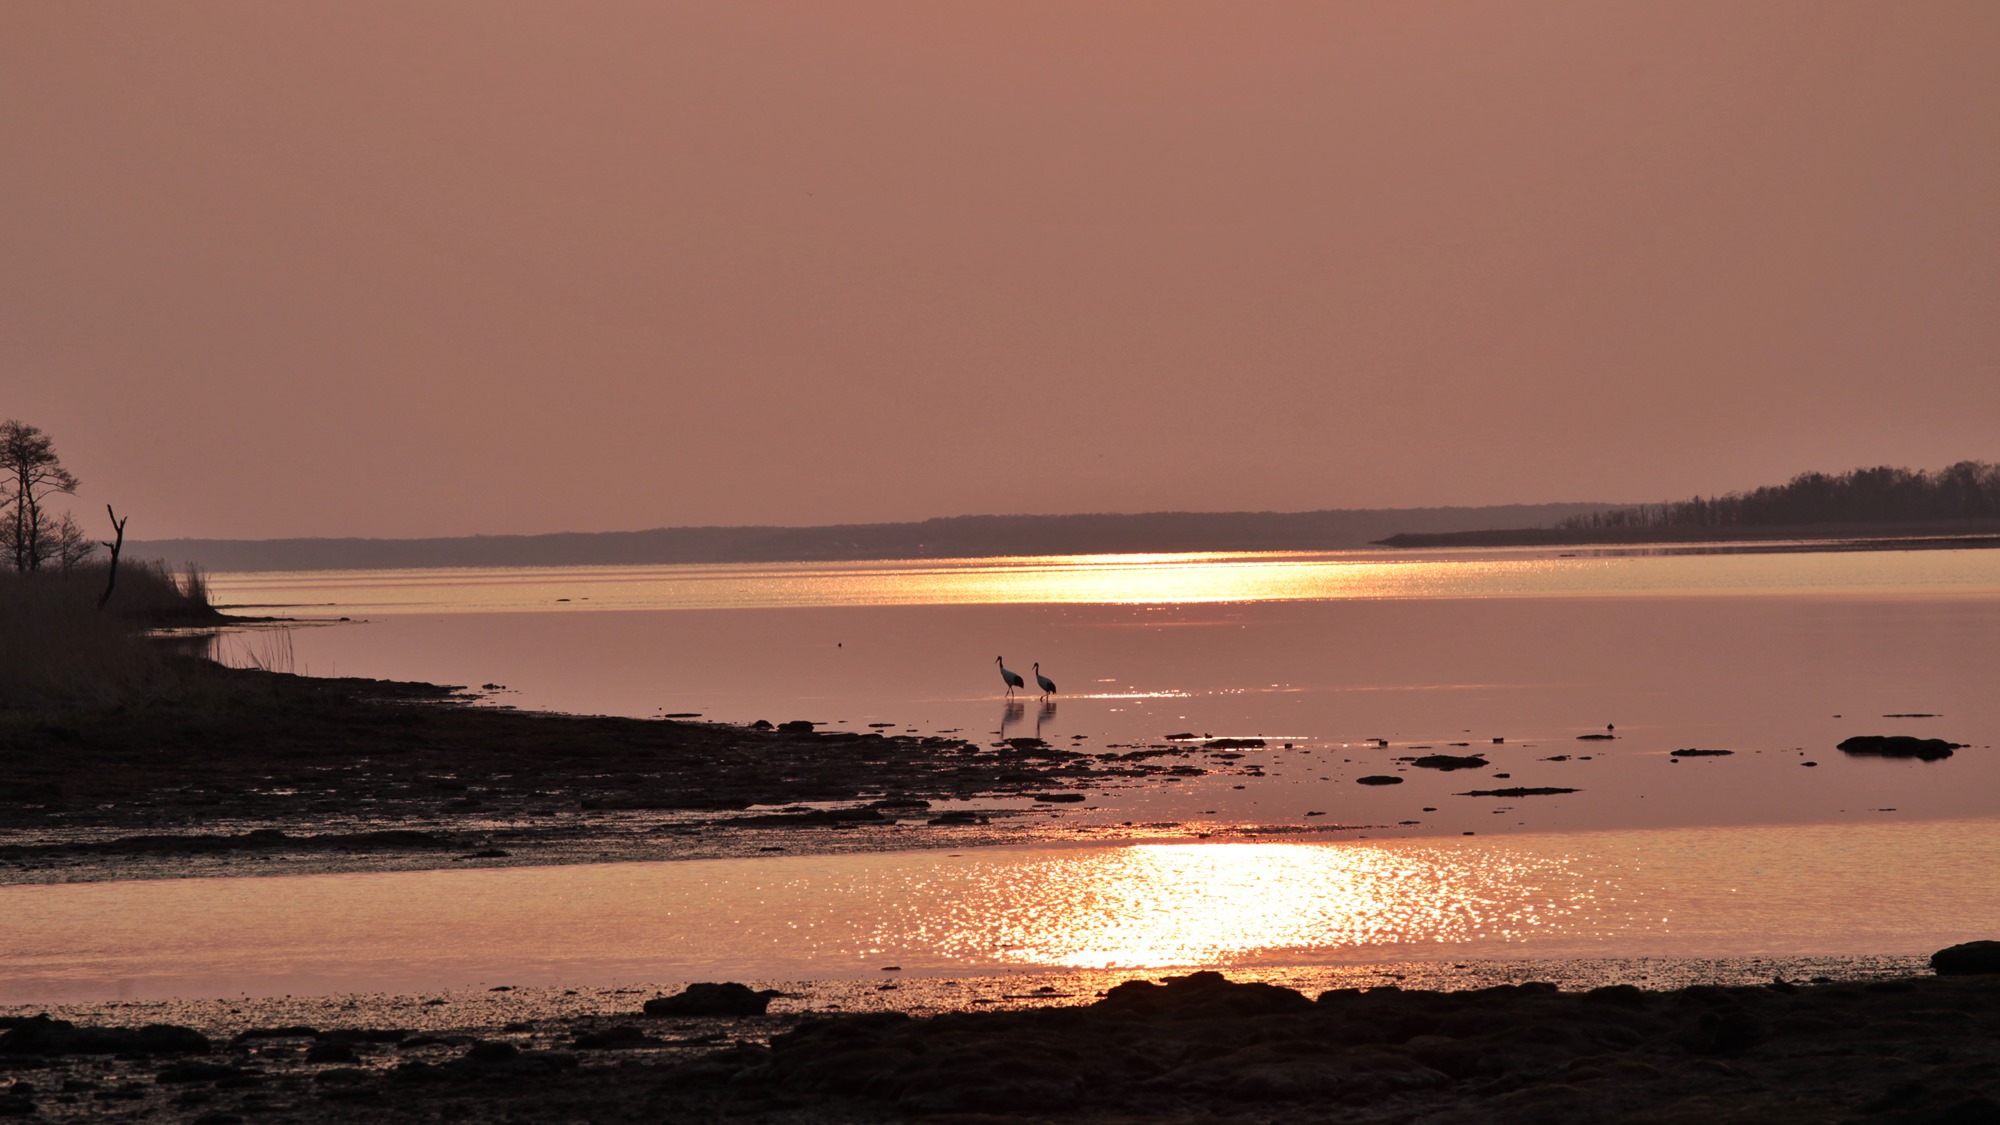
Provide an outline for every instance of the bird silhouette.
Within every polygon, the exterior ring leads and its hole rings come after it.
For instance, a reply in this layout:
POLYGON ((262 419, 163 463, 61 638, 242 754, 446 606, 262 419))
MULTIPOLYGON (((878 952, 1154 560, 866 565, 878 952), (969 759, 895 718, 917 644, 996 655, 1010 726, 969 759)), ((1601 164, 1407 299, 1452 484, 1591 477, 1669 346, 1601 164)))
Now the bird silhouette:
POLYGON ((1025 681, 1019 674, 1005 668, 1003 657, 996 656, 996 663, 999 667, 1000 672, 1007 687, 1007 694, 1011 695, 1016 688, 1025 687, 1025 681))
POLYGON ((1040 673, 1039 668, 1039 662, 1033 664, 1033 673, 1044 698, 1057 692, 1057 686, 1052 680, 1040 673))

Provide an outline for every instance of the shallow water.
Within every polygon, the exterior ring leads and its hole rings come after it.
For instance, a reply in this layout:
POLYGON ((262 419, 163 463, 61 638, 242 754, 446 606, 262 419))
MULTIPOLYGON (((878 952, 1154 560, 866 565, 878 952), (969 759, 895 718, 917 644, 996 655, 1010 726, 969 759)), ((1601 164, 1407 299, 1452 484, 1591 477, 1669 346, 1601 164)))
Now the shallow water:
POLYGON ((1284 966, 1575 958, 1784 958, 1912 955, 2000 931, 2000 820, 1834 827, 1687 829, 1335 844, 1137 844, 531 868, 0 887, 0 916, 10 920, 0 1004, 204 996, 419 992, 492 984, 527 986, 706 979, 839 979, 875 976, 890 965, 911 976, 972 977, 1007 971, 1212 967, 1241 972, 1284 966))
POLYGON ((771 567, 215 576, 223 601, 299 605, 328 623, 222 637, 225 657, 302 672, 504 684, 491 703, 639 716, 696 711, 720 721, 805 718, 852 729, 1040 737, 1098 755, 1162 745, 1169 734, 1265 737, 1263 749, 1191 753, 1203 777, 1092 789, 1085 800, 1012 821, 1037 846, 553 867, 0 887, 0 1003, 464 989, 488 983, 550 987, 701 978, 863 980, 891 965, 936 979, 1214 967, 1254 976, 1404 962, 1446 966, 1527 959, 1735 958, 1907 957, 2000 931, 1999 790, 2000 551, 1893 551, 1873 553, 1582 557, 1515 551, 1442 556, 1202 556, 771 567), (1833 744, 1865 733, 1921 733, 1970 745, 1938 763, 1852 758, 1833 744), (1037 660, 1065 689, 1052 702, 1004 699, 992 654, 1026 674, 1037 660), (1441 774, 1398 759, 1477 750, 1487 766, 1441 774), (1465 795, 1515 785, 1576 791, 1519 798, 1465 795), (1734 750, 1728 757, 1672 758, 1684 747, 1734 750))
POLYGON ((1089 807, 1054 814, 1068 824, 1345 825, 1374 836, 1989 815, 2000 792, 2000 694, 1990 687, 2000 663, 2000 551, 1930 551, 1576 557, 1513 551, 1428 555, 1129 556, 822 565, 217 575, 218 595, 232 602, 312 602, 367 621, 225 638, 223 652, 300 671, 507 685, 492 701, 526 707, 638 716, 693 712, 720 721, 809 719, 844 729, 1041 738, 1096 754, 1165 745, 1169 734, 1264 737, 1267 749, 1239 759, 1197 757, 1208 777, 1093 792, 1089 807), (1941 737, 1973 746, 1943 763, 1853 759, 1833 749, 1845 737, 1881 732, 1941 737), (1026 676, 1037 661, 1064 689, 1050 700, 1004 698, 994 653, 1026 676), (1490 767, 1444 774, 1412 768, 1398 758, 1480 752, 1490 767), (1581 790, 1509 801, 1456 794, 1522 786, 1581 790), (1729 749, 1730 757, 1673 759, 1681 748, 1729 749), (1401 776, 1392 788, 1355 785, 1367 775, 1401 776))

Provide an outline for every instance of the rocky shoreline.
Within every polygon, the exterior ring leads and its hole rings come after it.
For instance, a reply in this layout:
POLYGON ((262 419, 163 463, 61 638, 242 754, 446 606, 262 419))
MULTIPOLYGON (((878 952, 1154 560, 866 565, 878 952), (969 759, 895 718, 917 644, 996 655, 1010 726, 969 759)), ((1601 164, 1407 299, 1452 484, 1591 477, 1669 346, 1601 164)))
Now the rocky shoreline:
POLYGON ((1122 982, 1083 1002, 913 1017, 899 1012, 768 1014, 769 993, 733 985, 699 986, 616 1013, 521 1020, 497 1028, 257 1026, 219 1037, 181 1026, 85 1026, 33 1015, 0 1018, 0 1113, 33 1120, 242 1121, 630 1121, 739 1119, 784 1122, 899 1120, 1490 1122, 1694 1121, 1943 1123, 2000 1120, 2000 983, 1992 943, 1976 943, 1967 975, 1946 975, 1949 957, 1934 959, 1940 975, 1878 980, 1773 980, 1764 985, 1650 991, 1620 983, 1571 992, 1537 981, 1445 993, 1382 987, 1304 993, 1264 982, 1232 982, 1215 973, 1122 982))

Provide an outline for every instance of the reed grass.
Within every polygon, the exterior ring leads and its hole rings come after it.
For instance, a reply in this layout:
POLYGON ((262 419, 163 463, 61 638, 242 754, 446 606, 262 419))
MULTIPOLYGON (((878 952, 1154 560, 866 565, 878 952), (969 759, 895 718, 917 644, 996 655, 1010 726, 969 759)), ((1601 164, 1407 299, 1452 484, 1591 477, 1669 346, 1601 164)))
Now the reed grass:
POLYGON ((74 568, 67 572, 0 572, 0 711, 27 714, 110 707, 176 691, 183 678, 179 662, 151 630, 166 626, 220 622, 222 618, 207 601, 206 580, 197 571, 177 576, 160 562, 121 565, 114 593, 102 610, 97 606, 107 577, 103 565, 74 568))

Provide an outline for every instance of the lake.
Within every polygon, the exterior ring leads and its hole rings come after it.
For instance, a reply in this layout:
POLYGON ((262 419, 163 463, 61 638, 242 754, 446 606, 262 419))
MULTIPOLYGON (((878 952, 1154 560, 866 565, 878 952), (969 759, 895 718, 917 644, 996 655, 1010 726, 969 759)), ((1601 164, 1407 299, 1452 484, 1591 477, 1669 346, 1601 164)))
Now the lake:
POLYGON ((479 984, 859 976, 890 962, 939 977, 1028 968, 1255 967, 1514 957, 1909 955, 2000 931, 1995 733, 2000 729, 2000 550, 1673 554, 1524 551, 1153 556, 823 564, 213 575, 218 601, 297 620, 218 638, 224 660, 305 672, 491 685, 486 704, 636 716, 697 713, 714 722, 805 719, 842 729, 1039 738, 1103 755, 1220 737, 1264 739, 1263 747, 1197 752, 1203 776, 1091 790, 1081 806, 1015 809, 1020 847, 564 867, 0 887, 0 931, 11 952, 0 1003, 166 995, 411 990, 479 984), (1940 762, 1843 754, 1835 744, 1854 734, 1916 734, 1965 744, 1940 762), (1062 689, 1051 700, 1006 697, 993 657, 1027 676, 1037 661, 1062 689), (1483 761, 1448 773, 1408 760, 1437 752, 1483 761))
POLYGON ((694 713, 722 722, 809 720, 834 728, 986 738, 1031 736, 1096 753, 1163 745, 1172 734, 1265 739, 1263 752, 1222 761, 1207 780, 1098 792, 1092 808, 1059 814, 1071 823, 1188 822, 1313 827, 1324 818, 1398 835, 1830 821, 1859 817, 1954 818, 1992 814, 2000 777, 1990 746, 2000 725, 2000 550, 1566 555, 1504 550, 1457 553, 1126 556, 815 564, 215 575, 216 597, 250 610, 356 621, 225 637, 224 659, 288 666, 298 671, 507 686, 488 699, 513 706, 639 717, 694 713), (1916 734, 1976 745, 1945 763, 1850 758, 1834 746, 1855 734, 1916 734), (1062 689, 1050 700, 1006 696, 994 656, 1030 679, 1036 662, 1062 689), (1457 792, 1512 787, 1576 788, 1581 793, 1521 799, 1507 813, 1457 792), (1441 773, 1411 768, 1397 758, 1479 752, 1492 768, 1441 773), (1395 787, 1355 786, 1358 776, 1402 776, 1395 787), (1732 754, 1676 759, 1675 749, 1731 750, 1732 754))

